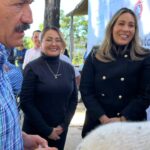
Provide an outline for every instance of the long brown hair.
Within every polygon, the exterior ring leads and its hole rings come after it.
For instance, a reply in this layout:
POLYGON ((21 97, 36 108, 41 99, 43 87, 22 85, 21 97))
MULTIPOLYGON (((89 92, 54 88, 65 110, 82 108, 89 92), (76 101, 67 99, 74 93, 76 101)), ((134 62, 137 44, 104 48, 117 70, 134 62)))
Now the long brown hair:
POLYGON ((131 60, 140 60, 144 58, 140 56, 142 56, 147 55, 145 54, 149 53, 142 48, 141 49, 141 44, 139 36, 139 31, 137 19, 135 14, 131 9, 125 8, 121 8, 121 9, 117 11, 111 19, 106 28, 105 36, 103 41, 101 45, 97 51, 96 54, 96 58, 104 62, 109 62, 114 60, 116 59, 112 56, 111 51, 112 47, 114 47, 113 39, 112 35, 112 31, 115 24, 118 19, 122 14, 127 13, 131 14, 133 16, 135 23, 135 33, 133 38, 127 46, 124 47, 127 48, 130 53, 130 56, 131 60))

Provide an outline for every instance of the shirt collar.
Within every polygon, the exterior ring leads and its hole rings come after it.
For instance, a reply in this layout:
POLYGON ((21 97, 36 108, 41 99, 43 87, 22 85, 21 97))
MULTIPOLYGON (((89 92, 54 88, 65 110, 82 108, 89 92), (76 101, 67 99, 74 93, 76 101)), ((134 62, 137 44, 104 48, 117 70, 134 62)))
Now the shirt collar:
POLYGON ((6 62, 10 52, 10 50, 8 50, 1 42, 0 44, 0 66, 4 64, 6 62))

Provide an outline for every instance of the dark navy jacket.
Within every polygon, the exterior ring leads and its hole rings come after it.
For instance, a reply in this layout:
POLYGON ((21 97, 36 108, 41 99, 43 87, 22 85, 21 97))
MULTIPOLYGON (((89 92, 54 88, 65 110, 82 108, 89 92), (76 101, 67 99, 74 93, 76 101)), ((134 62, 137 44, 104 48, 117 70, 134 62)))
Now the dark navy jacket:
POLYGON ((145 110, 149 105, 150 100, 149 96, 150 92, 150 57, 148 56, 142 60, 138 61, 132 61, 127 54, 123 55, 124 56, 118 58, 114 61, 109 62, 105 63, 100 61, 96 59, 94 55, 91 54, 87 59, 82 72, 80 88, 82 98, 85 105, 87 109, 85 123, 83 129, 83 137, 88 132, 94 128, 100 123, 98 119, 105 114, 109 117, 113 117, 124 116, 129 120, 136 121, 143 120, 146 116, 145 110))

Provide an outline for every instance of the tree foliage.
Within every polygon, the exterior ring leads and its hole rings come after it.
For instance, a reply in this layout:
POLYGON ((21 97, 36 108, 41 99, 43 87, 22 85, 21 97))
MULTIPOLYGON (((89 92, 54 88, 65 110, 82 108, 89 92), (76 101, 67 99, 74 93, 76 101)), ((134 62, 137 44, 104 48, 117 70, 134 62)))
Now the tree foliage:
MULTIPOLYGON (((87 16, 74 16, 73 32, 74 34, 74 45, 73 60, 73 64, 78 65, 82 64, 83 62, 83 56, 86 48, 85 47, 85 46, 87 42, 88 25, 88 20, 87 16)), ((69 16, 70 17, 65 16, 64 12, 61 9, 60 18, 60 28, 62 32, 64 35, 65 39, 67 42, 68 49, 69 49, 70 41, 70 27, 71 17, 69 16)))
MULTIPOLYGON (((81 64, 83 60, 82 60, 85 50, 85 45, 87 42, 88 24, 88 20, 87 16, 74 16, 74 22, 73 26, 74 32, 74 46, 73 59, 73 63, 77 65, 81 64)), ((60 25, 60 29, 62 32, 65 38, 67 45, 67 49, 70 51, 69 47, 70 43, 70 27, 71 17, 65 15, 63 10, 61 10, 60 13, 60 19, 59 21, 60 25)), ((33 46, 31 38, 27 37, 25 37, 25 47, 27 48, 31 48, 33 46)), ((44 26, 42 22, 39 26, 39 28, 42 32, 44 26)))
MULTIPOLYGON (((88 20, 87 16, 74 16, 74 37, 75 49, 85 49, 85 45, 87 42, 88 25, 88 20)), ((70 30, 70 24, 71 20, 70 16, 67 17, 64 13, 64 12, 62 9, 60 12, 60 29, 64 36, 68 46, 70 41, 69 42, 70 34, 69 36, 70 30)), ((39 27, 42 32, 43 29, 43 24, 40 24, 39 27)))
POLYGON ((33 43, 30 37, 24 37, 24 47, 28 49, 31 49, 29 48, 33 47, 33 43))
MULTIPOLYGON (((88 25, 87 17, 83 16, 74 16, 74 22, 73 26, 74 32, 73 30, 74 34, 74 41, 75 49, 83 48, 84 50, 85 46, 85 45, 87 41, 88 25)), ((67 42, 69 42, 69 36, 70 28, 70 24, 71 18, 64 15, 64 13, 61 9, 60 22, 60 28, 64 35, 67 42)))

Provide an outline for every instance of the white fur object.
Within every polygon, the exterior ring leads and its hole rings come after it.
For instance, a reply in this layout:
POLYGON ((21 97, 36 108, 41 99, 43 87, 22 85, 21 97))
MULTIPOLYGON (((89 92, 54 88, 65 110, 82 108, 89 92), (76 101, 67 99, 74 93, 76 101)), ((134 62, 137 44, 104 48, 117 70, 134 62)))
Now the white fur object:
POLYGON ((150 122, 127 122, 123 122, 119 123, 113 123, 101 126, 94 130, 85 137, 79 145, 76 150, 150 150, 150 122))

